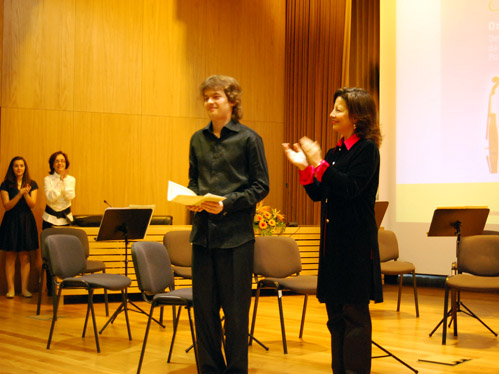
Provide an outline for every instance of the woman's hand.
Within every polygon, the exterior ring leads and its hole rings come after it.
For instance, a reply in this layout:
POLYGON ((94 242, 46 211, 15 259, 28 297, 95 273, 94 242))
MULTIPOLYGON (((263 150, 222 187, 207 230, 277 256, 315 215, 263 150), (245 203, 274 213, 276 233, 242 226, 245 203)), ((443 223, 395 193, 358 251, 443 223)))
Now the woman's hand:
POLYGON ((29 195, 30 189, 31 191, 31 187, 30 185, 26 185, 24 186, 20 189, 20 193, 21 195, 27 197, 25 196, 29 195))
POLYGON ((323 160, 322 156, 322 152, 320 147, 317 141, 313 141, 307 137, 303 137, 299 140, 301 148, 306 156, 308 163, 315 167, 317 167, 323 160))
POLYGON ((291 148, 289 143, 283 143, 282 145, 286 156, 291 163, 296 166, 301 170, 305 169, 310 165, 305 154, 299 145, 296 143, 293 144, 293 149, 291 148))

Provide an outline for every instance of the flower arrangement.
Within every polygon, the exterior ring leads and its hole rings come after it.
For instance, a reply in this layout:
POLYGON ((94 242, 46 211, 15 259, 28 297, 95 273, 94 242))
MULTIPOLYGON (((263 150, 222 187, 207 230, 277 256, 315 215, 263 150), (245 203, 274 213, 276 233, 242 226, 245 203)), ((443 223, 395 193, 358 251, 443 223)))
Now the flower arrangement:
POLYGON ((263 201, 257 204, 256 211, 253 224, 255 234, 259 234, 263 236, 271 236, 275 234, 281 234, 284 230, 286 226, 284 219, 284 216, 279 210, 271 208, 270 206, 264 206, 263 201))

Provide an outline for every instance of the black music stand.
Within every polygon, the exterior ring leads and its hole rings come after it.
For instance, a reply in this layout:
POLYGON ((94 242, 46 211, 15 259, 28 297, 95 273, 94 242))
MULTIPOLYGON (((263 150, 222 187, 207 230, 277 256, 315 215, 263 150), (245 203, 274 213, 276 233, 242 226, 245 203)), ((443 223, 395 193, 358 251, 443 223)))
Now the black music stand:
MULTIPOLYGON (((125 276, 128 276, 128 244, 130 239, 143 239, 147 230, 153 211, 153 207, 149 207, 133 206, 135 207, 117 208, 107 208, 104 213, 100 226, 96 241, 113 240, 118 241, 125 240, 125 276)), ((109 323, 113 323, 117 316, 124 311, 128 319, 127 312, 129 310, 149 315, 146 312, 129 300, 127 291, 125 288, 125 299, 120 305, 102 328, 99 333, 102 333, 109 323), (135 310, 127 308, 129 303, 137 309, 135 310)))
MULTIPOLYGON (((380 228, 383 219, 387 209, 389 202, 387 201, 375 201, 375 218, 378 229, 380 228)), ((381 350, 387 354, 373 357, 371 358, 377 358, 392 357, 399 362, 417 374, 418 371, 384 348, 372 340, 372 344, 379 348, 381 350)))
MULTIPOLYGON (((444 207, 435 209, 429 231, 426 235, 431 236, 456 236, 456 261, 457 261, 458 253, 460 244, 461 236, 469 236, 482 234, 490 209, 486 207, 444 207)), ((462 312, 479 320, 487 328, 492 331, 484 322, 460 301, 460 294, 458 291, 456 306, 456 312, 462 312), (462 306, 465 310, 461 310, 462 306)), ((449 324, 449 328, 453 321, 453 308, 452 306, 446 314, 451 317, 449 324)), ((429 334, 430 338, 433 334, 443 322, 443 318, 429 334)), ((457 262, 454 262, 452 266, 452 271, 457 272, 457 262)))
POLYGON ((387 201, 375 201, 375 209, 374 207, 375 213, 375 218, 378 229, 381 227, 381 224, 387 209, 389 202, 387 201))

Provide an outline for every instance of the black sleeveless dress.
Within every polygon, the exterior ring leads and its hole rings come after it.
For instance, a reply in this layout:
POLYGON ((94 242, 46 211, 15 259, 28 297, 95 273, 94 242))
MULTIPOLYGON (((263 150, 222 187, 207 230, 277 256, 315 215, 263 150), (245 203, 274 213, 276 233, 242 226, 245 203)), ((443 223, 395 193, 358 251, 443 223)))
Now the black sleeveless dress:
MULTIPOLYGON (((0 228, 0 250, 20 252, 23 251, 31 251, 39 248, 38 233, 35 219, 31 209, 27 204, 25 199, 21 198, 14 208, 5 212, 0 228)), ((20 192, 16 187, 9 187, 8 183, 4 181, 0 186, 0 190, 7 191, 11 200, 20 192)), ((36 181, 31 181, 31 191, 38 189, 36 181)))

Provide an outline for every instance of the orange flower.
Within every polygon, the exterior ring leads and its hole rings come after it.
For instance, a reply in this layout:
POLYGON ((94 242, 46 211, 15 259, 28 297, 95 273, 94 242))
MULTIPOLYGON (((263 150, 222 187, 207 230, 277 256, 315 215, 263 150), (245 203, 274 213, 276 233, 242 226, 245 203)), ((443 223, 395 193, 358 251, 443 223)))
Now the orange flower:
POLYGON ((256 207, 253 225, 255 233, 260 235, 267 236, 278 234, 282 233, 285 229, 286 225, 284 221, 284 215, 278 210, 269 206, 264 206, 263 202, 259 202, 256 207))

